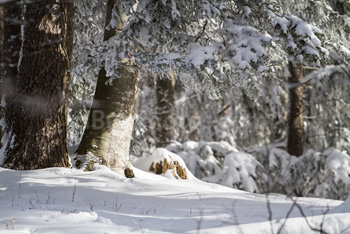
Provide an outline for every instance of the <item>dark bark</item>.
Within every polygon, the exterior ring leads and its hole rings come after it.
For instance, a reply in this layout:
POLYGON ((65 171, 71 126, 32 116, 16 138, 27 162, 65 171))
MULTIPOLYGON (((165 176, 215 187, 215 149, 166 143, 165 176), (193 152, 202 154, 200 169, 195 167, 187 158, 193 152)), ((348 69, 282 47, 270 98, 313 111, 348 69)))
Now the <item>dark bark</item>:
MULTIPOLYGON (((0 6, 0 63, 3 64, 3 38, 4 26, 3 15, 4 17, 3 10, 3 6, 0 6)), ((0 83, 1 81, 0 88, 0 98, 2 95, 2 83, 3 71, 3 67, 1 64, 0 69, 0 83)), ((0 120, 3 116, 2 109, 0 109, 0 120)), ((0 135, 2 138, 2 126, 0 126, 0 135)), ((2 147, 2 145, 0 142, 0 147, 2 147)), ((0 163, 1 165, 1 161, 0 163)))
POLYGON ((328 0, 328 2, 332 8, 336 11, 338 11, 341 15, 342 13, 342 15, 346 13, 345 8, 345 1, 342 2, 338 0, 328 0))
MULTIPOLYGON (((256 131, 254 124, 256 116, 255 115, 256 110, 254 110, 254 106, 255 104, 243 90, 242 95, 242 102, 244 105, 249 117, 249 125, 254 127, 247 128, 247 132, 249 141, 248 145, 257 144, 259 144, 258 143, 255 136, 256 134, 255 129, 256 131), (256 142, 253 142, 254 141, 256 142)), ((243 141, 242 143, 244 144, 243 141)), ((245 144, 247 143, 246 141, 245 144)))
MULTIPOLYGON (((15 84, 17 79, 18 69, 17 67, 19 58, 19 54, 22 42, 21 37, 21 24, 23 24, 22 19, 22 12, 21 5, 16 2, 9 2, 2 6, 3 10, 3 16, 2 20, 3 24, 2 36, 1 59, 1 94, 3 103, 11 103, 15 96, 16 92, 15 84)), ((13 112, 13 106, 7 106, 7 109, 3 108, 1 110, 1 118, 5 117, 7 111, 7 119, 9 114, 13 112)), ((1 133, 5 130, 1 128, 1 133)), ((2 144, 1 147, 5 147, 2 144)))
MULTIPOLYGON (((2 65, 3 63, 2 64, 3 60, 3 41, 4 27, 4 23, 3 16, 4 18, 3 6, 0 6, 0 60, 2 65)), ((0 69, 0 81, 3 76, 3 67, 1 64, 0 69)), ((1 88, 2 88, 0 85, 0 96, 1 94, 1 88)))
POLYGON ((69 167, 66 143, 67 117, 67 104, 69 81, 70 76, 69 71, 71 60, 73 36, 74 8, 74 1, 67 0, 61 1, 47 0, 45 1, 36 1, 26 4, 24 14, 24 39, 21 50, 23 55, 18 62, 18 73, 15 86, 15 95, 6 105, 6 132, 9 137, 5 150, 5 159, 4 166, 13 169, 35 169, 51 167, 69 167))
MULTIPOLYGON (((115 78, 110 82, 111 77, 106 77, 106 71, 102 68, 99 74, 94 98, 87 125, 77 152, 80 155, 84 155, 90 152, 95 156, 101 158, 103 163, 114 170, 124 174, 124 169, 130 166, 129 157, 129 152, 133 123, 135 114, 135 110, 138 86, 138 68, 130 61, 126 61, 117 70, 119 78, 115 78)), ((104 37, 105 41, 116 35, 118 30, 123 30, 125 17, 119 12, 120 16, 117 28, 105 30, 104 37)), ((115 0, 109 0, 107 5, 106 26, 108 25, 112 17, 112 11, 115 6, 115 0)))
POLYGON ((165 147, 174 140, 174 127, 172 121, 173 117, 174 95, 174 91, 175 81, 174 79, 170 79, 166 77, 162 77, 158 76, 156 85, 156 93, 157 103, 156 110, 157 118, 156 129, 157 147, 165 147))
MULTIPOLYGON (((290 89, 290 106, 289 121, 288 138, 288 142, 287 147, 289 154, 296 156, 302 155, 304 150, 304 137, 303 114, 303 85, 295 88, 290 89)), ((299 81, 303 76, 303 68, 302 64, 294 64, 291 62, 289 62, 289 70, 291 74, 289 81, 291 83, 295 83, 299 81)))
POLYGON ((343 15, 348 14, 346 15, 350 15, 350 2, 345 0, 346 1, 334 0, 328 0, 328 4, 330 4, 330 5, 335 11, 339 12, 339 14, 343 15))
POLYGON ((3 47, 1 63, 2 89, 6 95, 3 101, 6 103, 11 103, 16 94, 16 89, 15 85, 17 80, 19 55, 22 42, 21 37, 22 13, 22 6, 16 2, 9 2, 3 6, 4 25, 3 32, 3 47))
POLYGON ((344 15, 346 13, 345 10, 345 1, 343 2, 338 1, 336 4, 336 9, 340 14, 344 15))

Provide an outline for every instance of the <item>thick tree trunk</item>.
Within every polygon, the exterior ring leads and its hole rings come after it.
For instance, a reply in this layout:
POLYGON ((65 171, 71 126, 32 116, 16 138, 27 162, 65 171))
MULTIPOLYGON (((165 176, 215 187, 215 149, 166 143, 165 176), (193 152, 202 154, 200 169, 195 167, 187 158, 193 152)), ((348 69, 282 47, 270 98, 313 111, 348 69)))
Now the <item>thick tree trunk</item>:
MULTIPOLYGON (((2 120, 1 133, 4 134, 4 139, 8 139, 8 134, 6 134, 6 124, 9 124, 9 121, 4 118, 5 116, 8 119, 14 108, 12 105, 6 106, 6 103, 11 103, 14 98, 16 94, 16 88, 15 86, 17 78, 18 70, 17 66, 18 64, 20 51, 22 42, 21 37, 22 13, 21 5, 13 1, 3 5, 3 29, 2 34, 1 73, 1 93, 2 101, 1 116, 2 120), (3 123, 6 121, 7 123, 3 123)), ((3 151, 5 149, 7 142, 2 142, 1 146, 3 151)), ((2 165, 4 161, 0 161, 0 165, 2 165)))
POLYGON ((135 108, 137 95, 138 79, 138 69, 129 65, 124 65, 118 69, 120 77, 113 80, 112 85, 105 85, 110 78, 106 77, 106 73, 104 69, 101 70, 99 76, 92 107, 89 116, 88 123, 81 142, 78 149, 78 154, 82 155, 90 152, 94 155, 101 158, 108 167, 122 174, 124 169, 130 166, 129 157, 129 150, 135 114, 135 108))
POLYGON ((74 1, 67 0, 63 1, 47 0, 46 1, 32 2, 27 4, 24 9, 24 25, 22 35, 23 41, 18 62, 18 72, 17 79, 14 85, 16 93, 6 104, 6 129, 9 139, 5 146, 5 167, 16 169, 34 169, 69 165, 66 145, 67 111, 67 103, 69 80, 69 70, 71 61, 74 17, 74 1))
MULTIPOLYGON (((4 90, 3 102, 7 103, 11 103, 16 94, 16 88, 15 86, 17 78, 18 72, 18 64, 20 51, 22 42, 21 37, 22 13, 22 6, 16 2, 9 2, 3 6, 3 15, 4 19, 3 38, 1 71, 2 81, 2 90, 4 90)), ((11 112, 11 107, 9 106, 8 112, 11 112)))
MULTIPOLYGON (((125 169, 130 166, 129 155, 129 150, 135 114, 135 109, 137 97, 138 83, 138 67, 131 64, 125 63, 118 68, 118 74, 120 78, 112 78, 106 77, 106 71, 102 68, 99 75, 94 98, 87 125, 77 152, 79 156, 90 153, 102 159, 102 162, 117 173, 123 174, 125 169), (108 82, 111 78, 113 82, 108 82)), ((112 36, 116 35, 117 30, 121 30, 124 26, 124 17, 120 15, 121 20, 117 28, 106 30, 104 36, 104 40, 108 40, 112 36)), ((108 5, 106 19, 106 27, 111 19, 115 0, 109 0, 108 5)))
MULTIPOLYGON (((290 106, 289 121, 288 138, 288 142, 287 147, 289 154, 296 156, 302 155, 304 150, 304 138, 303 115, 303 85, 295 88, 290 89, 290 106)), ((299 81, 303 76, 303 68, 302 64, 294 64, 291 62, 289 62, 289 70, 291 74, 289 81, 291 83, 295 83, 299 81)))
POLYGON ((157 147, 164 147, 168 145, 173 140, 174 136, 174 130, 172 122, 173 116, 174 97, 174 93, 175 79, 169 79, 165 77, 162 78, 158 75, 156 86, 156 93, 157 103, 156 110, 157 118, 156 129, 157 147))

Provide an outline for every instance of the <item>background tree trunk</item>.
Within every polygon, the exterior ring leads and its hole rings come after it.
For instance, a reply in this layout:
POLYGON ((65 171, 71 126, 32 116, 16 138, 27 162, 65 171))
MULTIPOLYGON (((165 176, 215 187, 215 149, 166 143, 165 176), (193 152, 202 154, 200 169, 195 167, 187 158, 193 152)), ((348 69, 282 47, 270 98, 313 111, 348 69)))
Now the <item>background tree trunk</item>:
POLYGON ((168 145, 174 138, 174 127, 172 122, 173 114, 175 87, 175 78, 170 79, 166 77, 161 77, 158 74, 156 85, 156 97, 157 101, 156 110, 157 117, 156 130, 156 136, 157 140, 156 145, 158 147, 164 147, 168 145))
MULTIPOLYGON (((3 10, 3 6, 0 6, 0 63, 1 61, 0 70, 0 97, 2 97, 2 86, 3 68, 3 38, 4 28, 4 24, 3 15, 4 17, 3 10)), ((1 108, 0 111, 0 120, 3 116, 3 112, 1 108)), ((2 137, 2 127, 0 124, 0 137, 2 137)), ((0 143, 0 147, 2 147, 1 141, 0 143)), ((2 163, 3 162, 0 162, 0 166, 2 163)))
POLYGON ((344 14, 346 14, 346 3, 349 7, 349 2, 338 0, 328 0, 328 4, 330 4, 330 5, 334 10, 339 12, 339 13, 343 15, 344 14))
MULTIPOLYGON (((102 68, 99 74, 94 98, 87 125, 77 152, 80 155, 84 155, 90 152, 95 156, 101 158, 104 164, 118 173, 123 174, 125 168, 130 167, 129 154, 129 150, 135 114, 135 110, 138 86, 138 69, 135 65, 125 63, 118 68, 118 74, 120 78, 112 78, 106 77, 106 71, 102 68), (113 82, 108 82, 111 78, 113 82)), ((108 40, 113 36, 117 34, 117 30, 123 30, 125 17, 120 15, 119 25, 114 29, 105 30, 104 36, 104 40, 108 40)), ((113 7, 115 7, 115 0, 108 0, 106 19, 106 27, 112 18, 113 7)))
MULTIPOLYGON (((74 17, 74 1, 67 0, 63 1, 48 0, 29 3, 24 7, 24 24, 22 34, 23 41, 20 51, 20 55, 16 63, 16 68, 18 72, 16 83, 11 82, 17 92, 6 103, 6 129, 9 139, 5 146, 5 167, 15 169, 36 169, 40 168, 69 166, 66 144, 67 112, 67 102, 69 82, 69 70, 71 61, 74 17)), ((5 77, 7 81, 12 77, 5 77)), ((8 97, 6 89, 6 97, 8 97)))
MULTIPOLYGON (((304 137, 303 114, 303 85, 295 88, 290 89, 290 106, 289 121, 288 138, 288 142, 287 147, 289 154, 296 156, 302 155, 304 150, 304 137)), ((289 79, 289 83, 295 83, 299 81, 303 76, 303 64, 295 64, 289 61, 289 70, 291 74, 289 79)))

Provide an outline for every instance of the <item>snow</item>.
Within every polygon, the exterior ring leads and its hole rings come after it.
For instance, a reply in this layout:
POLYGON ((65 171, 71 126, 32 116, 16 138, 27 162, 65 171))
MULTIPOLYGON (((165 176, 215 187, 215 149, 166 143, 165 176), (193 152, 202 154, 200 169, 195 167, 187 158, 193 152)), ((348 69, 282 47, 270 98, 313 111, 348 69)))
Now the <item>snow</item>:
POLYGON ((194 43, 190 45, 189 54, 186 59, 186 64, 188 65, 192 63, 195 68, 199 69, 201 65, 203 65, 206 61, 215 59, 214 58, 214 54, 217 48, 214 46, 200 46, 199 44, 195 43, 194 43))
MULTIPOLYGON (((251 192, 259 192, 255 179, 258 177, 256 171, 263 171, 263 167, 252 155, 239 151, 227 142, 223 141, 219 142, 210 142, 202 141, 198 142, 192 141, 187 141, 182 144, 178 142, 173 143, 166 147, 167 149, 176 153, 183 159, 189 169, 194 175, 194 176, 203 181, 210 182, 241 189, 251 192)), ((262 174, 258 174, 264 180, 267 178, 262 174)))
POLYGON ((280 167, 282 172, 284 172, 282 174, 286 173, 289 169, 291 165, 297 161, 297 158, 294 156, 289 155, 286 151, 276 148, 272 148, 269 155, 269 166, 272 167, 280 167))
MULTIPOLYGON (((137 160, 137 161, 133 163, 134 166, 146 172, 150 172, 150 167, 153 162, 154 166, 156 163, 163 162, 165 158, 169 163, 174 163, 176 160, 182 168, 186 168, 186 164, 185 163, 181 157, 163 148, 158 148, 153 151, 153 152, 151 156, 145 158, 141 158, 137 160)), ((167 173, 161 175, 171 179, 175 179, 174 175, 177 175, 176 170, 172 169, 167 171, 167 173), (170 172, 174 171, 174 173, 170 172)), ((190 170, 186 170, 187 175, 190 180, 196 179, 192 174, 190 170)))
POLYGON ((350 197, 348 198, 341 204, 330 211, 329 213, 333 214, 338 213, 348 213, 350 209, 350 197))
POLYGON ((188 141, 184 143, 183 146, 184 150, 188 151, 189 150, 193 150, 197 148, 198 146, 198 142, 192 141, 188 141))
POLYGON ((349 182, 350 174, 349 176, 350 166, 350 156, 345 153, 343 153, 336 149, 332 148, 331 148, 324 152, 325 156, 329 156, 327 158, 327 164, 330 170, 334 172, 335 178, 337 181, 339 180, 350 183, 349 182))
POLYGON ((341 51, 347 56, 350 56, 350 50, 343 46, 340 46, 341 51))
POLYGON ((221 176, 222 184, 227 186, 231 186, 238 183, 242 181, 244 186, 245 190, 253 192, 258 190, 254 180, 253 180, 252 176, 256 177, 255 168, 259 165, 256 161, 251 155, 241 152, 232 152, 225 157, 223 171, 221 176))
POLYGON ((299 18, 296 16, 292 15, 287 18, 289 19, 291 23, 291 27, 294 28, 296 34, 303 37, 311 37, 314 35, 309 25, 299 18))
POLYGON ((140 30, 141 44, 145 46, 147 43, 152 37, 150 34, 150 31, 148 27, 144 27, 140 30))
MULTIPOLYGON (((134 168, 136 178, 127 179, 116 174, 104 166, 97 166, 93 172, 85 172, 76 169, 56 168, 28 171, 14 171, 0 168, 0 232, 21 234, 28 233, 63 233, 67 234, 90 233, 270 233, 271 224, 276 234, 283 223, 283 219, 292 205, 292 201, 284 196, 275 194, 269 195, 268 200, 265 195, 258 195, 196 180, 172 180, 134 168), (267 201, 270 203, 273 215, 270 223, 268 219, 267 201)), ((323 212, 329 207, 330 209, 341 204, 340 201, 310 198, 299 198, 298 202, 307 216, 309 221, 314 227, 318 227, 324 217, 323 229, 328 233, 349 233, 350 217, 348 201, 323 217, 323 212)), ((281 233, 313 233, 298 210, 294 208, 281 233)))
POLYGON ((290 25, 290 24, 289 20, 284 17, 279 17, 275 15, 271 15, 272 19, 272 23, 275 28, 277 25, 281 28, 282 32, 286 34, 288 32, 288 28, 290 25))

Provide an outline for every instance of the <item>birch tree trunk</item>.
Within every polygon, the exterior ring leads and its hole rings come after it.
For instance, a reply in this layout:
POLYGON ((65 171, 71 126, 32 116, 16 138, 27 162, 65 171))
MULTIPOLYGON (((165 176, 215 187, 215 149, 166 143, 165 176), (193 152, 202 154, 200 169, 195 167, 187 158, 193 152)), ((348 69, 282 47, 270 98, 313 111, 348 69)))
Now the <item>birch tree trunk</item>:
POLYGON ((48 0, 44 1, 36 1, 26 4, 24 8, 24 25, 22 31, 22 44, 20 49, 19 58, 12 58, 16 63, 17 75, 4 76, 5 80, 11 79, 9 83, 14 87, 9 90, 4 90, 7 98, 5 107, 6 131, 9 141, 4 145, 5 159, 4 166, 8 168, 24 170, 52 167, 65 167, 69 166, 66 144, 67 112, 67 104, 69 80, 70 76, 69 71, 71 61, 74 17, 74 1, 68 0, 61 1, 48 0))
MULTIPOLYGON (((288 141, 287 145, 288 153, 295 156, 302 156, 304 149, 304 137, 303 114, 303 86, 301 85, 298 87, 290 89, 290 107, 289 120, 288 137, 288 141)), ((291 74, 289 81, 291 83, 297 83, 303 76, 303 64, 295 64, 289 61, 289 70, 291 74)))
MULTIPOLYGON (((129 63, 124 63, 118 70, 119 78, 115 78, 109 83, 109 77, 106 77, 106 71, 102 68, 99 74, 94 98, 87 125, 77 152, 79 156, 91 153, 101 159, 103 163, 114 171, 120 174, 124 174, 124 170, 130 167, 129 155, 129 151, 135 114, 135 109, 137 97, 138 83, 138 67, 129 63)), ((118 33, 116 32, 123 29, 125 17, 121 15, 117 29, 106 29, 103 40, 107 40, 118 33)), ((112 13, 113 9, 116 5, 114 0, 108 0, 106 19, 106 27, 112 18, 112 13)))

